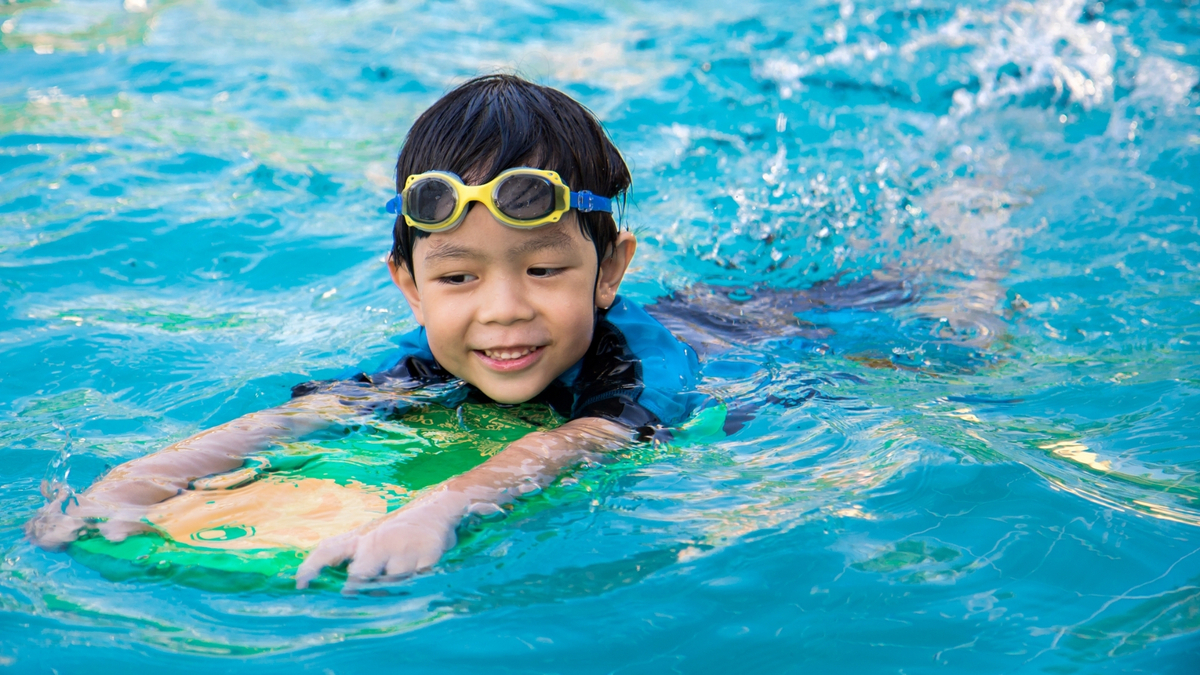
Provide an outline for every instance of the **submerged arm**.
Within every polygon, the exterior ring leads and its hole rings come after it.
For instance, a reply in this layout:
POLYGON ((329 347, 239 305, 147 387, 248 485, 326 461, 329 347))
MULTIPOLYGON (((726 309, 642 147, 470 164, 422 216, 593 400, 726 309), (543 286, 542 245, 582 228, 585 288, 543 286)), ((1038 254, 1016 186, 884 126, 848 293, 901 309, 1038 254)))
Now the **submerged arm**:
POLYGON ((195 480, 241 467, 246 456, 264 450, 276 443, 294 439, 329 426, 350 410, 334 396, 316 394, 296 399, 282 406, 249 414, 195 435, 149 455, 121 464, 79 496, 61 488, 25 527, 33 543, 46 548, 59 548, 76 539, 81 531, 98 519, 100 533, 112 541, 120 541, 130 534, 147 529, 142 519, 150 506, 175 496, 188 489, 195 480))
POLYGON ((601 418, 581 418, 550 431, 532 433, 513 443, 478 467, 444 482, 398 510, 357 529, 325 540, 304 561, 296 575, 297 587, 303 588, 325 568, 351 560, 348 571, 353 580, 365 580, 383 575, 402 576, 431 566, 456 542, 455 529, 469 515, 494 513, 518 497, 547 486, 566 470, 595 455, 629 446, 637 435, 626 426, 601 418))

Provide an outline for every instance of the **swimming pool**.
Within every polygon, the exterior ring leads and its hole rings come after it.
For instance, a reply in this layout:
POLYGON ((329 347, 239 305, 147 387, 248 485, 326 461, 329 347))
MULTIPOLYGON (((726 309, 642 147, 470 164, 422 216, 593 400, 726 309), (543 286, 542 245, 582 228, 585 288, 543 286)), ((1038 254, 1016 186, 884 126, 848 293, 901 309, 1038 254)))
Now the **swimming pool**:
POLYGON ((1200 402, 1200 170, 1200 11, 1192 2, 707 2, 615 2, 604 8, 560 2, 27 2, 0 5, 0 512, 0 664, 22 673, 146 666, 262 672, 358 672, 374 666, 408 672, 801 672, 1190 672, 1200 658, 1200 402), (770 401, 747 427, 723 440, 627 454, 610 466, 589 469, 501 521, 482 526, 433 573, 383 595, 203 590, 150 578, 111 582, 67 556, 33 549, 20 533, 46 476, 84 487, 107 467, 238 415, 283 401, 292 383, 378 362, 411 320, 386 275, 388 168, 411 119, 455 81, 500 67, 567 90, 597 112, 630 161, 636 183, 626 219, 642 241, 625 293, 644 303, 693 283, 794 288, 874 274, 911 281, 919 300, 898 310, 801 313, 805 334, 729 351, 706 372, 706 388, 730 400, 770 401))

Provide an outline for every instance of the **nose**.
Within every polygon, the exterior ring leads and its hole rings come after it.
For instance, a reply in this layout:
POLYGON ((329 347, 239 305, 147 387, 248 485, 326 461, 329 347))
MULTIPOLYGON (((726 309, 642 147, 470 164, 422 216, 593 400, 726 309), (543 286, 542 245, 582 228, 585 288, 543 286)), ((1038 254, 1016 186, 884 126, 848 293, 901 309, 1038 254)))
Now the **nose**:
POLYGON ((533 320, 536 314, 533 304, 529 302, 528 290, 522 280, 510 274, 501 274, 485 280, 480 291, 479 300, 480 304, 477 313, 478 320, 482 323, 489 324, 510 325, 524 321, 533 320))

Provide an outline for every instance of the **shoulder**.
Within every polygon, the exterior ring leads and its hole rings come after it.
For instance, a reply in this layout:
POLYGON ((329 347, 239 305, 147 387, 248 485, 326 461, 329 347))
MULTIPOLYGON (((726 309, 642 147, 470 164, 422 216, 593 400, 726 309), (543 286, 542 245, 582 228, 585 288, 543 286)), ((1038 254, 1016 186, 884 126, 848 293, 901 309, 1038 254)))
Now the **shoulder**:
POLYGON ((424 326, 395 337, 391 340, 397 344, 397 349, 386 358, 372 375, 372 379, 407 379, 424 384, 447 381, 453 377, 438 364, 432 353, 424 326))
POLYGON ((690 346, 676 338, 670 331, 638 304, 618 296, 616 301, 603 317, 601 324, 607 324, 606 328, 621 335, 630 355, 639 362, 643 381, 647 389, 668 392, 680 392, 694 389, 699 369, 699 363, 695 352, 690 346))
POLYGON ((676 374, 683 378, 699 369, 695 351, 685 343, 679 340, 662 324, 648 313, 641 305, 618 296, 617 300, 603 316, 600 322, 608 324, 625 338, 630 350, 642 360, 655 359, 655 366, 675 367, 680 371, 676 374))
POLYGON ((389 354, 385 360, 381 363, 377 371, 382 372, 392 369, 399 364, 406 358, 412 356, 429 360, 434 360, 429 345, 426 330, 423 326, 391 338, 398 348, 389 354))
MULTIPOLYGON (((683 422, 696 407, 699 396, 696 392, 699 364, 694 350, 676 338, 637 303, 618 297, 612 307, 602 314, 597 324, 591 345, 575 388, 578 396, 575 416, 596 410, 622 404, 622 419, 636 408, 645 410, 649 423, 672 426, 683 422)), ((612 418, 612 414, 600 415, 612 418)))

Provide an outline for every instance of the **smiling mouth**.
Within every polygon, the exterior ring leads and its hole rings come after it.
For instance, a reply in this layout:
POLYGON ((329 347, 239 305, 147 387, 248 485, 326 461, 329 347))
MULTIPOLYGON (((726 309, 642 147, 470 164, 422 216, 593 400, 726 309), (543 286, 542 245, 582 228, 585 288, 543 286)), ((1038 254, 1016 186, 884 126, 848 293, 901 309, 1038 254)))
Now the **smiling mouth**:
POLYGON ((506 371, 523 369, 536 361, 544 350, 544 346, 507 347, 492 349, 474 350, 475 354, 489 367, 495 370, 506 371))
POLYGON ((486 356, 491 359, 501 361, 505 361, 518 359, 540 349, 540 347, 525 347, 523 348, 511 348, 492 350, 479 350, 486 356))

